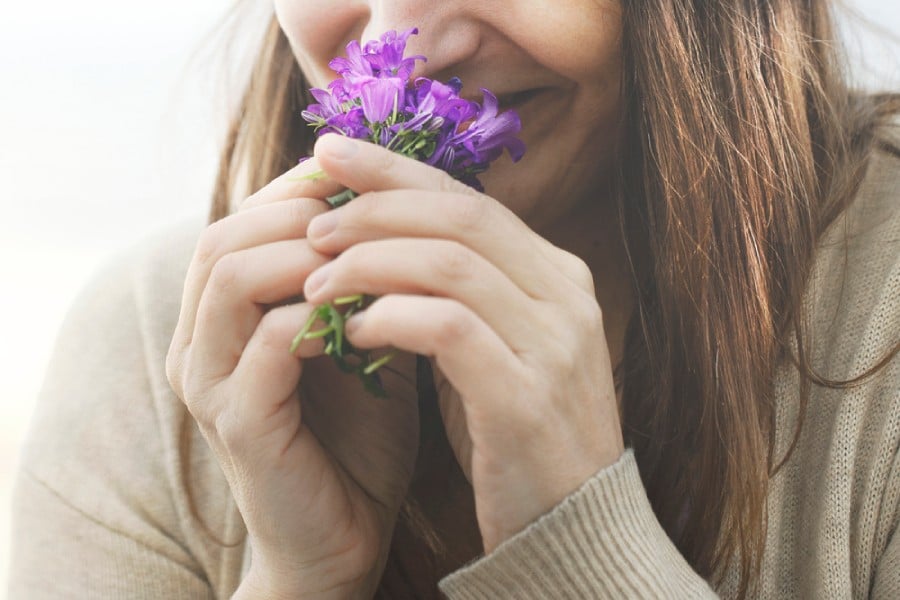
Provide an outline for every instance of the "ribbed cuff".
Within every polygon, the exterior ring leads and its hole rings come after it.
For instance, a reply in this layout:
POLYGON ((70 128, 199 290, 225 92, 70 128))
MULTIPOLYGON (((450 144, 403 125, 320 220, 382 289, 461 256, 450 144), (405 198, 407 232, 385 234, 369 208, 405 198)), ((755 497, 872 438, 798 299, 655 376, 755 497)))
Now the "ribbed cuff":
POLYGON ((716 597, 705 581, 695 573, 679 553, 658 522, 646 495, 632 450, 627 450, 618 462, 602 470, 548 513, 496 548, 490 555, 482 557, 441 580, 438 587, 449 598, 455 600, 508 597, 523 598, 681 598, 716 597))

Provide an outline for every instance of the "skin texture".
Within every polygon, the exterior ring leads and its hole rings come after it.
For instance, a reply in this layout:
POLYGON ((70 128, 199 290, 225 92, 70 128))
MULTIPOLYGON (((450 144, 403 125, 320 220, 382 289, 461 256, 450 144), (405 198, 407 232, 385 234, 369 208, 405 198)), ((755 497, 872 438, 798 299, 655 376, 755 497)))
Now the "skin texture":
POLYGON ((348 339, 363 349, 392 346, 404 351, 392 364, 409 378, 414 372, 414 353, 432 356, 442 417, 454 452, 473 489, 478 526, 487 554, 553 507, 623 452, 610 357, 627 311, 618 249, 582 223, 608 214, 596 159, 609 149, 616 113, 618 49, 616 6, 602 3, 501 2, 305 2, 277 0, 275 10, 311 83, 323 86, 333 77, 326 65, 352 37, 373 38, 386 29, 419 25, 422 35, 411 38, 410 52, 431 58, 421 75, 459 75, 467 85, 486 86, 502 95, 539 84, 548 88, 520 108, 529 155, 519 166, 501 162, 484 179, 488 194, 478 194, 435 169, 371 145, 330 135, 318 141, 314 156, 247 199, 238 211, 204 231, 188 272, 181 313, 168 358, 167 374, 221 463, 246 524, 253 554, 251 570, 237 597, 371 597, 383 569, 393 526, 412 474, 419 439, 415 391, 400 379, 386 376, 390 401, 368 397, 355 379, 338 374, 317 340, 303 343, 294 357, 285 350, 314 305, 359 291, 381 297, 348 325, 348 339), (362 194, 341 209, 329 211, 322 198, 346 187, 362 194), (323 181, 298 180, 319 168, 329 177, 323 181))

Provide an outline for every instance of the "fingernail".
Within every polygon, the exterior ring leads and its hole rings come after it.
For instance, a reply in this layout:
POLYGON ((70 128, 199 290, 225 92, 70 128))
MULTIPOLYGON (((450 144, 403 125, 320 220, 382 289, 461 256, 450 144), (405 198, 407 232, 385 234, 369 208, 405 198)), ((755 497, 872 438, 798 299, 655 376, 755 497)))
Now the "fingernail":
POLYGON ((338 220, 337 215, 333 212, 326 212, 312 219, 308 226, 307 233, 307 237, 312 238, 324 238, 336 229, 338 220))
POLYGON ((356 155, 359 149, 357 144, 351 141, 343 135, 333 133, 324 136, 319 140, 318 145, 324 147, 326 153, 340 160, 346 160, 351 158, 356 155))
POLYGON ((329 275, 330 265, 325 265, 312 273, 306 280, 304 288, 304 294, 308 297, 313 295, 317 290, 321 289, 326 282, 329 275))

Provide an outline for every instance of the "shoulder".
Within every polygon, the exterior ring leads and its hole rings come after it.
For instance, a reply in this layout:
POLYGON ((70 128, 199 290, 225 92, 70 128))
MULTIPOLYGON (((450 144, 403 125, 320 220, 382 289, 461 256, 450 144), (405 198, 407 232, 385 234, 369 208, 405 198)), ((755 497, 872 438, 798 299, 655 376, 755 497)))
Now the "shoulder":
POLYGON ((180 223, 149 235, 131 247, 125 249, 102 265, 89 279, 76 298, 68 312, 57 344, 64 343, 68 337, 77 337, 88 327, 103 326, 103 333, 115 334, 117 321, 131 321, 140 328, 141 333, 152 337, 170 335, 177 319, 180 302, 181 289, 196 241, 204 224, 199 220, 180 223))
MULTIPOLYGON (((165 396, 166 388, 159 379, 159 358, 164 356, 178 316, 182 283, 191 255, 192 238, 196 238, 202 225, 198 223, 178 226, 152 236, 121 253, 101 267, 82 289, 69 309, 58 334, 39 398, 35 426, 64 425, 63 414, 73 417, 95 414, 101 424, 124 420, 145 408, 152 408, 152 398, 165 396), (109 392, 110 387, 131 390, 131 398, 115 398, 109 392), (122 411, 122 403, 138 400, 122 411)), ((46 449, 32 432, 28 449, 46 449)), ((72 437, 59 430, 60 438, 72 437)))
MULTIPOLYGON (((218 466, 186 410, 170 388, 165 373, 165 355, 178 318, 183 281, 204 222, 198 219, 155 234, 116 257, 95 274, 72 305, 59 333, 22 454, 17 505, 22 519, 28 516, 29 497, 55 497, 58 507, 46 511, 69 515, 66 527, 78 530, 74 515, 113 536, 165 557, 206 578, 223 593, 221 561, 240 550, 217 547, 209 538, 232 542, 242 534, 227 485, 218 466)), ((53 528, 52 513, 35 520, 53 528)), ((83 544, 86 553, 101 538, 99 534, 93 542, 83 544)), ((60 530, 52 536, 65 536, 60 530)))
MULTIPOLYGON (((804 301, 802 321, 805 356, 798 356, 797 339, 790 339, 790 353, 807 363, 820 381, 806 385, 793 361, 785 360, 775 379, 775 460, 790 457, 772 481, 767 505, 768 527, 761 596, 830 590, 817 595, 851 594, 851 590, 870 590, 874 573, 900 520, 900 454, 900 356, 891 356, 900 339, 900 158, 884 147, 874 150, 857 196, 820 238, 804 301), (804 388, 808 393, 805 405, 801 399, 804 388)), ((885 132, 886 140, 900 138, 896 127, 885 132)))
POLYGON ((858 374, 853 370, 873 361, 872 357, 887 353, 900 339, 900 120, 884 128, 868 163, 865 176, 854 200, 828 228, 819 242, 806 296, 806 311, 812 337, 811 346, 818 356, 811 357, 828 371, 830 379, 849 379, 858 374))

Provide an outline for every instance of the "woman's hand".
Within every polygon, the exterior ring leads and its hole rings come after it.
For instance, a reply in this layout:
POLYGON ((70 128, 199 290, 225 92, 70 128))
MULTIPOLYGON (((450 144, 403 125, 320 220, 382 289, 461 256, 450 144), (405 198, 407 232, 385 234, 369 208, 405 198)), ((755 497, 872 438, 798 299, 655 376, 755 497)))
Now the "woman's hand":
MULTIPOLYGON (((239 592, 255 597, 371 597, 380 578, 396 516, 411 477, 418 440, 418 419, 414 385, 386 376, 384 382, 392 397, 386 401, 368 395, 357 380, 337 371, 329 357, 321 357, 322 341, 305 341, 293 356, 289 351, 291 341, 314 306, 297 300, 307 275, 330 259, 304 240, 309 220, 329 209, 320 199, 341 189, 333 182, 297 180, 318 168, 313 159, 285 174, 245 201, 238 212, 210 226, 201 237, 187 275, 180 316, 167 359, 167 372, 174 390, 183 399, 221 465, 245 523, 252 550, 252 567, 239 592)), ((391 365, 414 372, 414 358, 400 355, 391 365)))
POLYGON ((600 469, 615 462, 623 452, 609 353, 590 271, 582 260, 551 245, 495 200, 475 192, 436 169, 363 142, 328 134, 319 140, 314 154, 329 178, 362 194, 344 207, 316 216, 307 231, 311 247, 322 254, 339 256, 310 275, 304 287, 305 296, 314 304, 357 292, 379 296, 372 306, 347 322, 347 339, 360 348, 390 346, 434 357, 442 414, 453 449, 474 488, 477 516, 486 553, 556 505, 600 469))

